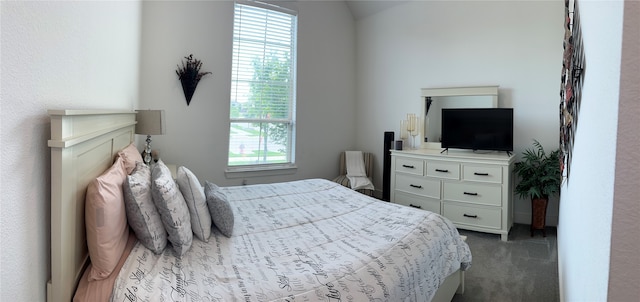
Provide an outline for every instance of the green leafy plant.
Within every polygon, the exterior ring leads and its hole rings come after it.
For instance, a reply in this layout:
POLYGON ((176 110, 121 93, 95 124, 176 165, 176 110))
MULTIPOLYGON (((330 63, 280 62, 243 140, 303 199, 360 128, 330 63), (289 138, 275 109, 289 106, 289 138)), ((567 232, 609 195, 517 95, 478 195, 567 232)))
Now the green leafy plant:
POLYGON ((550 195, 554 195, 559 193, 562 177, 560 167, 560 150, 558 149, 546 154, 541 144, 536 140, 534 140, 533 147, 524 151, 522 161, 515 163, 514 172, 520 177, 520 181, 515 188, 515 192, 522 198, 542 198, 547 199, 550 195))

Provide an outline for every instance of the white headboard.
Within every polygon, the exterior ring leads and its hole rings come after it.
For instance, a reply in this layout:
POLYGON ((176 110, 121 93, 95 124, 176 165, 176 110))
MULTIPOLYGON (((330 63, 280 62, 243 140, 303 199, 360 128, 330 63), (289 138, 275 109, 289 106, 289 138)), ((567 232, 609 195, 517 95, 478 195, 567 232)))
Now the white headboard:
POLYGON ((135 111, 93 110, 48 110, 51 121, 51 138, 48 142, 51 152, 51 278, 47 284, 47 301, 52 302, 71 301, 79 280, 89 260, 85 233, 84 210, 84 202, 87 184, 111 166, 117 152, 135 140, 135 111))

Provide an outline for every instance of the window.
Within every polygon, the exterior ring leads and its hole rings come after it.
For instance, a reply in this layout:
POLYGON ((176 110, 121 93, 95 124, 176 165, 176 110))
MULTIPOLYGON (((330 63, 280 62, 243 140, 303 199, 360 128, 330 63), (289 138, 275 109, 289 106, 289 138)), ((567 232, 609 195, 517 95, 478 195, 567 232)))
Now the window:
POLYGON ((294 164, 295 112, 295 86, 296 15, 283 9, 268 6, 260 7, 257 3, 249 5, 236 3, 234 15, 233 51, 230 108, 230 125, 228 167, 252 167, 258 169, 287 166, 294 164))

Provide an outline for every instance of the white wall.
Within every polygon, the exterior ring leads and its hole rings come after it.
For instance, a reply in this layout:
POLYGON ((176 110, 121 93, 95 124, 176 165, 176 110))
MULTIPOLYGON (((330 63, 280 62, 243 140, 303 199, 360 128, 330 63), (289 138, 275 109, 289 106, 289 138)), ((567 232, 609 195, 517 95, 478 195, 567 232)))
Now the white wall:
MULTIPOLYGON (((537 139, 549 150, 558 147, 560 73, 562 61, 563 18, 564 6, 561 0, 548 1, 411 1, 357 21, 358 103, 357 144, 360 148, 376 154, 375 175, 382 175, 383 131, 395 131, 398 138, 400 120, 405 118, 407 113, 419 113, 421 106, 420 89, 433 87, 499 85, 499 107, 514 107, 514 153, 518 155, 526 148, 530 147, 533 139, 537 139)), ((530 200, 515 199, 515 222, 529 223, 530 218, 530 200)), ((548 225, 557 223, 557 198, 552 200, 548 213, 548 225)), ((375 180, 377 188, 381 188, 381 176, 375 180)))
POLYGON ((50 153, 47 143, 50 127, 47 109, 90 108, 134 108, 138 95, 138 80, 140 23, 140 4, 136 2, 14 2, 0 1, 1 37, 0 140, 2 164, 0 171, 2 182, 0 209, 0 244, 1 254, 0 301, 45 301, 46 281, 50 278, 50 153))
MULTIPOLYGON (((585 77, 578 123, 576 129, 575 142, 569 178, 561 189, 562 195, 560 203, 560 223, 558 227, 558 250, 560 281, 562 290, 561 296, 564 301, 606 301, 608 288, 612 215, 614 199, 615 170, 618 126, 618 107, 620 95, 620 71, 622 36, 623 9, 624 5, 622 1, 578 1, 585 53, 585 77)), ((637 240, 638 232, 629 234, 629 240, 637 240)))
MULTIPOLYGON (((224 173, 227 163, 233 19, 233 1, 144 2, 143 9, 141 76, 141 108, 165 109, 167 117, 167 134, 153 137, 152 147, 158 150, 164 162, 187 166, 203 181, 207 180, 223 185, 241 185, 243 178, 227 179, 224 173), (192 54, 203 62, 202 71, 209 71, 214 74, 205 76, 200 82, 188 107, 175 70, 185 56, 192 54)), ((296 156, 297 174, 266 177, 246 178, 247 183, 262 183, 314 177, 333 178, 338 174, 338 156, 340 151, 355 147, 355 38, 354 22, 346 5, 342 2, 305 1, 284 3, 299 11, 298 29, 297 144, 296 156)))

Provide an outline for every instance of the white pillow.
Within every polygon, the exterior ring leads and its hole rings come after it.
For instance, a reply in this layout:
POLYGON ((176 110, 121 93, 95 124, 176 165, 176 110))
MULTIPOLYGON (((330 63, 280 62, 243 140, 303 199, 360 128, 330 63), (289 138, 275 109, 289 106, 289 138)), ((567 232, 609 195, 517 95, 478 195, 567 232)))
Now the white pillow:
POLYGON ((125 207, 127 215, 127 219, 137 238, 142 244, 156 254, 162 253, 167 243, 167 234, 159 213, 152 199, 151 170, 147 165, 142 162, 137 162, 136 166, 127 179, 123 186, 125 207))
POLYGON ((193 234, 190 222, 189 210, 184 199, 175 182, 168 167, 160 160, 152 167, 152 192, 153 200, 160 215, 165 228, 168 234, 168 239, 172 244, 175 256, 181 257, 192 245, 193 234))
POLYGON ((177 180, 178 186, 185 200, 190 212, 190 219, 192 230, 196 237, 204 242, 208 242, 211 232, 212 219, 207 206, 204 189, 195 175, 190 170, 183 166, 180 166, 177 171, 177 180))

